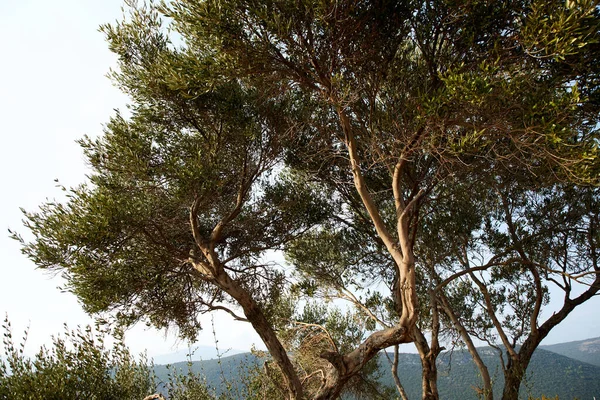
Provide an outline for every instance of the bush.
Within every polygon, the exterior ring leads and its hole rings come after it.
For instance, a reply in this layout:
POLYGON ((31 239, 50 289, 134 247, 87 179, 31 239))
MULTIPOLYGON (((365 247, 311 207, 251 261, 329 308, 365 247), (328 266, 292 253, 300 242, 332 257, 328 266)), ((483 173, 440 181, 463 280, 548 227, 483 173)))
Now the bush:
POLYGON ((95 334, 91 326, 70 331, 66 325, 64 335, 53 337, 51 348, 43 346, 33 358, 25 356, 24 351, 27 335, 27 330, 22 342, 16 346, 14 342, 10 323, 6 317, 3 326, 3 350, 4 357, 0 358, 0 399, 21 400, 67 400, 72 399, 139 400, 155 391, 155 380, 152 366, 143 355, 138 361, 131 354, 123 342, 123 335, 121 331, 100 330, 95 334), (113 342, 112 346, 107 346, 107 339, 113 342))

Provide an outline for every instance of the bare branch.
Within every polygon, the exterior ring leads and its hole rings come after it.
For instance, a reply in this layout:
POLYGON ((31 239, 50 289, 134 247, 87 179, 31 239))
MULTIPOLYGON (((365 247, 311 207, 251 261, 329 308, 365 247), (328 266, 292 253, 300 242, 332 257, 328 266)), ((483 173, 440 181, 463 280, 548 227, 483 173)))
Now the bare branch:
POLYGON ((302 321, 297 321, 293 320, 295 321, 290 321, 294 324, 299 325, 306 327, 314 327, 319 329, 323 331, 327 337, 335 352, 339 352, 338 348, 336 344, 328 330, 323 326, 318 324, 301 322, 302 321))

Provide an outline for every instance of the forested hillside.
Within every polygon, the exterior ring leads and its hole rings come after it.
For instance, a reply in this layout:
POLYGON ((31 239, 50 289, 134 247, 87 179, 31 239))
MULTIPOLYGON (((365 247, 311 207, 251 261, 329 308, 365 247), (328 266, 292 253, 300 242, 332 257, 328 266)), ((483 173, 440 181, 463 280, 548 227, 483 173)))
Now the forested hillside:
POLYGON ((540 346, 541 348, 568 357, 591 364, 598 366, 600 366, 600 338, 594 338, 585 340, 561 343, 550 345, 540 346))
MULTIPOLYGON (((561 400, 598 398, 600 394, 600 367, 542 349, 538 349, 534 355, 521 389, 521 398, 525 399, 529 396, 536 398, 546 395, 553 399, 557 394, 561 400)), ((441 399, 455 400, 478 399, 473 387, 478 385, 478 371, 467 351, 458 350, 451 352, 444 352, 439 356, 438 371, 439 393, 441 399)), ((219 360, 194 361, 191 365, 192 371, 206 377, 206 384, 218 392, 226 391, 228 386, 235 392, 240 391, 244 381, 244 377, 253 367, 263 362, 248 352, 223 358, 219 360)), ((399 377, 407 393, 409 399, 421 398, 421 366, 418 354, 402 353, 399 356, 399 377)), ((480 352, 493 377, 494 385, 494 395, 500 399, 503 385, 503 377, 498 358, 491 348, 479 348, 480 352)), ((154 366, 159 381, 167 382, 169 370, 187 372, 189 363, 184 362, 174 364, 168 369, 163 365, 154 366)), ((383 375, 380 381, 383 386, 394 386, 388 360, 385 355, 381 354, 378 361, 383 375)), ((560 348, 569 348, 574 347, 571 343, 556 345, 560 348)))

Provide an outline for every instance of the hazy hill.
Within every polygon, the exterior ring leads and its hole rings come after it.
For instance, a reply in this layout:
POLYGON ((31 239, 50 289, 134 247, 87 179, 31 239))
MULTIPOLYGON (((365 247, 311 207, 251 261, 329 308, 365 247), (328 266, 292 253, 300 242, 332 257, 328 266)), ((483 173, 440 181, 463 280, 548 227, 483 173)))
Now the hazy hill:
MULTIPOLYGON (((600 398, 600 367, 542 349, 538 349, 532 359, 526 379, 521 390, 522 398, 526 399, 529 394, 539 398, 542 394, 553 397, 558 395, 561 400, 600 398)), ((456 400, 477 399, 473 387, 479 384, 478 371, 467 351, 458 351, 442 353, 439 358, 438 375, 440 398, 447 400, 456 400)), ((261 361, 249 353, 244 353, 216 360, 209 360, 192 363, 192 369, 206 377, 207 384, 219 391, 225 387, 224 380, 236 388, 252 365, 261 361)), ((402 353, 400 356, 399 371, 400 378, 410 398, 420 398, 420 361, 417 354, 402 353)), ((495 381, 494 390, 499 399, 503 382, 501 368, 496 354, 491 348, 481 348, 480 352, 495 381)), ((393 386, 393 382, 389 369, 389 364, 385 355, 381 354, 379 360, 381 367, 385 372, 380 384, 393 386)), ((159 379, 166 382, 168 371, 166 367, 159 365, 155 368, 159 379)), ((185 361, 173 365, 171 370, 187 371, 188 365, 185 361)))
POLYGON ((595 365, 600 367, 600 337, 580 341, 576 341, 551 345, 545 345, 539 347, 541 348, 568 357, 595 365))
POLYGON ((234 349, 217 350, 214 345, 212 346, 194 346, 189 349, 183 349, 172 353, 164 354, 153 357, 154 364, 163 365, 177 363, 189 360, 190 359, 193 361, 209 360, 218 358, 219 354, 223 357, 243 353, 243 351, 234 349))
MULTIPOLYGON (((543 394, 552 397, 558 395, 561 400, 584 399, 600 398, 600 367, 589 364, 541 349, 539 349, 533 356, 526 378, 521 389, 521 397, 526 400, 529 394, 536 398, 543 394)), ((438 381, 440 398, 452 400, 478 399, 472 387, 480 385, 477 369, 467 351, 462 350, 449 353, 442 353, 439 358, 438 369, 438 381)), ((418 356, 414 354, 402 354, 400 359, 399 376, 410 398, 420 398, 420 364, 418 356)), ((491 348, 480 348, 479 351, 495 382, 494 386, 495 398, 500 398, 503 384, 503 375, 497 355, 491 348)), ((391 375, 387 374, 382 383, 392 385, 393 383, 391 375)))
MULTIPOLYGON (((175 372, 186 374, 190 368, 194 373, 199 374, 205 379, 208 386, 218 393, 224 391, 229 384, 236 394, 243 385, 242 383, 245 377, 249 376, 249 370, 258 364, 260 361, 257 357, 250 353, 244 353, 216 359, 188 362, 180 362, 169 365, 155 365, 155 373, 160 384, 168 383, 169 375, 175 372)), ((242 399, 242 396, 237 397, 242 399)))

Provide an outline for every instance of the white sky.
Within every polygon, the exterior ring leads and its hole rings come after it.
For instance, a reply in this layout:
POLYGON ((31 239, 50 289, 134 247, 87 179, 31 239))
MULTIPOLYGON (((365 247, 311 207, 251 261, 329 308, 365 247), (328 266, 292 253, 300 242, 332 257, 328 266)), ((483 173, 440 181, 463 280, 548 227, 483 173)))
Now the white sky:
MULTIPOLYGON (((61 197, 61 192, 55 187, 54 178, 67 186, 73 186, 83 181, 86 170, 82 154, 75 140, 86 134, 93 136, 99 134, 115 108, 125 109, 126 99, 105 76, 116 60, 109 51, 103 35, 96 30, 100 24, 113 21, 121 16, 121 0, 0 0, 0 167, 2 194, 0 198, 0 233, 0 314, 8 313, 16 334, 30 325, 28 350, 33 353, 41 344, 48 343, 51 335, 61 332, 64 321, 72 327, 92 321, 82 311, 75 297, 56 289, 62 282, 37 270, 34 265, 20 253, 18 244, 8 238, 7 227, 23 232, 19 207, 32 210, 47 198, 61 197)), ((600 336, 600 303, 597 298, 577 310, 547 338, 544 344, 583 339, 600 336)), ((127 343, 135 354, 147 349, 150 356, 168 353, 185 346, 172 336, 145 327, 134 327, 127 335, 127 343)), ((215 321, 220 348, 248 350, 253 343, 264 347, 249 325, 233 321, 226 315, 218 315, 215 321)), ((210 318, 203 318, 205 329, 199 336, 199 344, 211 346, 213 342, 210 318)))
MULTIPOLYGON (((61 332, 64 321, 72 327, 90 322, 72 294, 62 293, 56 288, 62 284, 59 278, 51 279, 20 253, 18 243, 8 238, 7 227, 26 233, 22 227, 19 206, 32 211, 47 198, 61 197, 61 192, 55 186, 55 178, 68 187, 83 182, 86 171, 83 155, 75 141, 85 134, 98 135, 116 107, 124 109, 127 100, 105 76, 111 66, 115 66, 115 57, 109 51, 103 36, 97 29, 100 24, 114 21, 121 17, 121 0, 0 0, 0 168, 2 191, 0 200, 0 318, 7 312, 16 333, 31 325, 27 349, 32 353, 42 344, 48 342, 51 335, 61 332)), ((260 339, 247 323, 233 322, 226 314, 214 316, 220 349, 233 348, 248 350, 254 342, 261 347, 260 339)), ((173 352, 178 347, 186 346, 173 336, 147 329, 144 324, 128 332, 126 341, 136 354, 147 348, 150 356, 173 352)), ((199 344, 209 346, 214 345, 210 316, 202 319, 205 329, 199 335, 199 344)))

